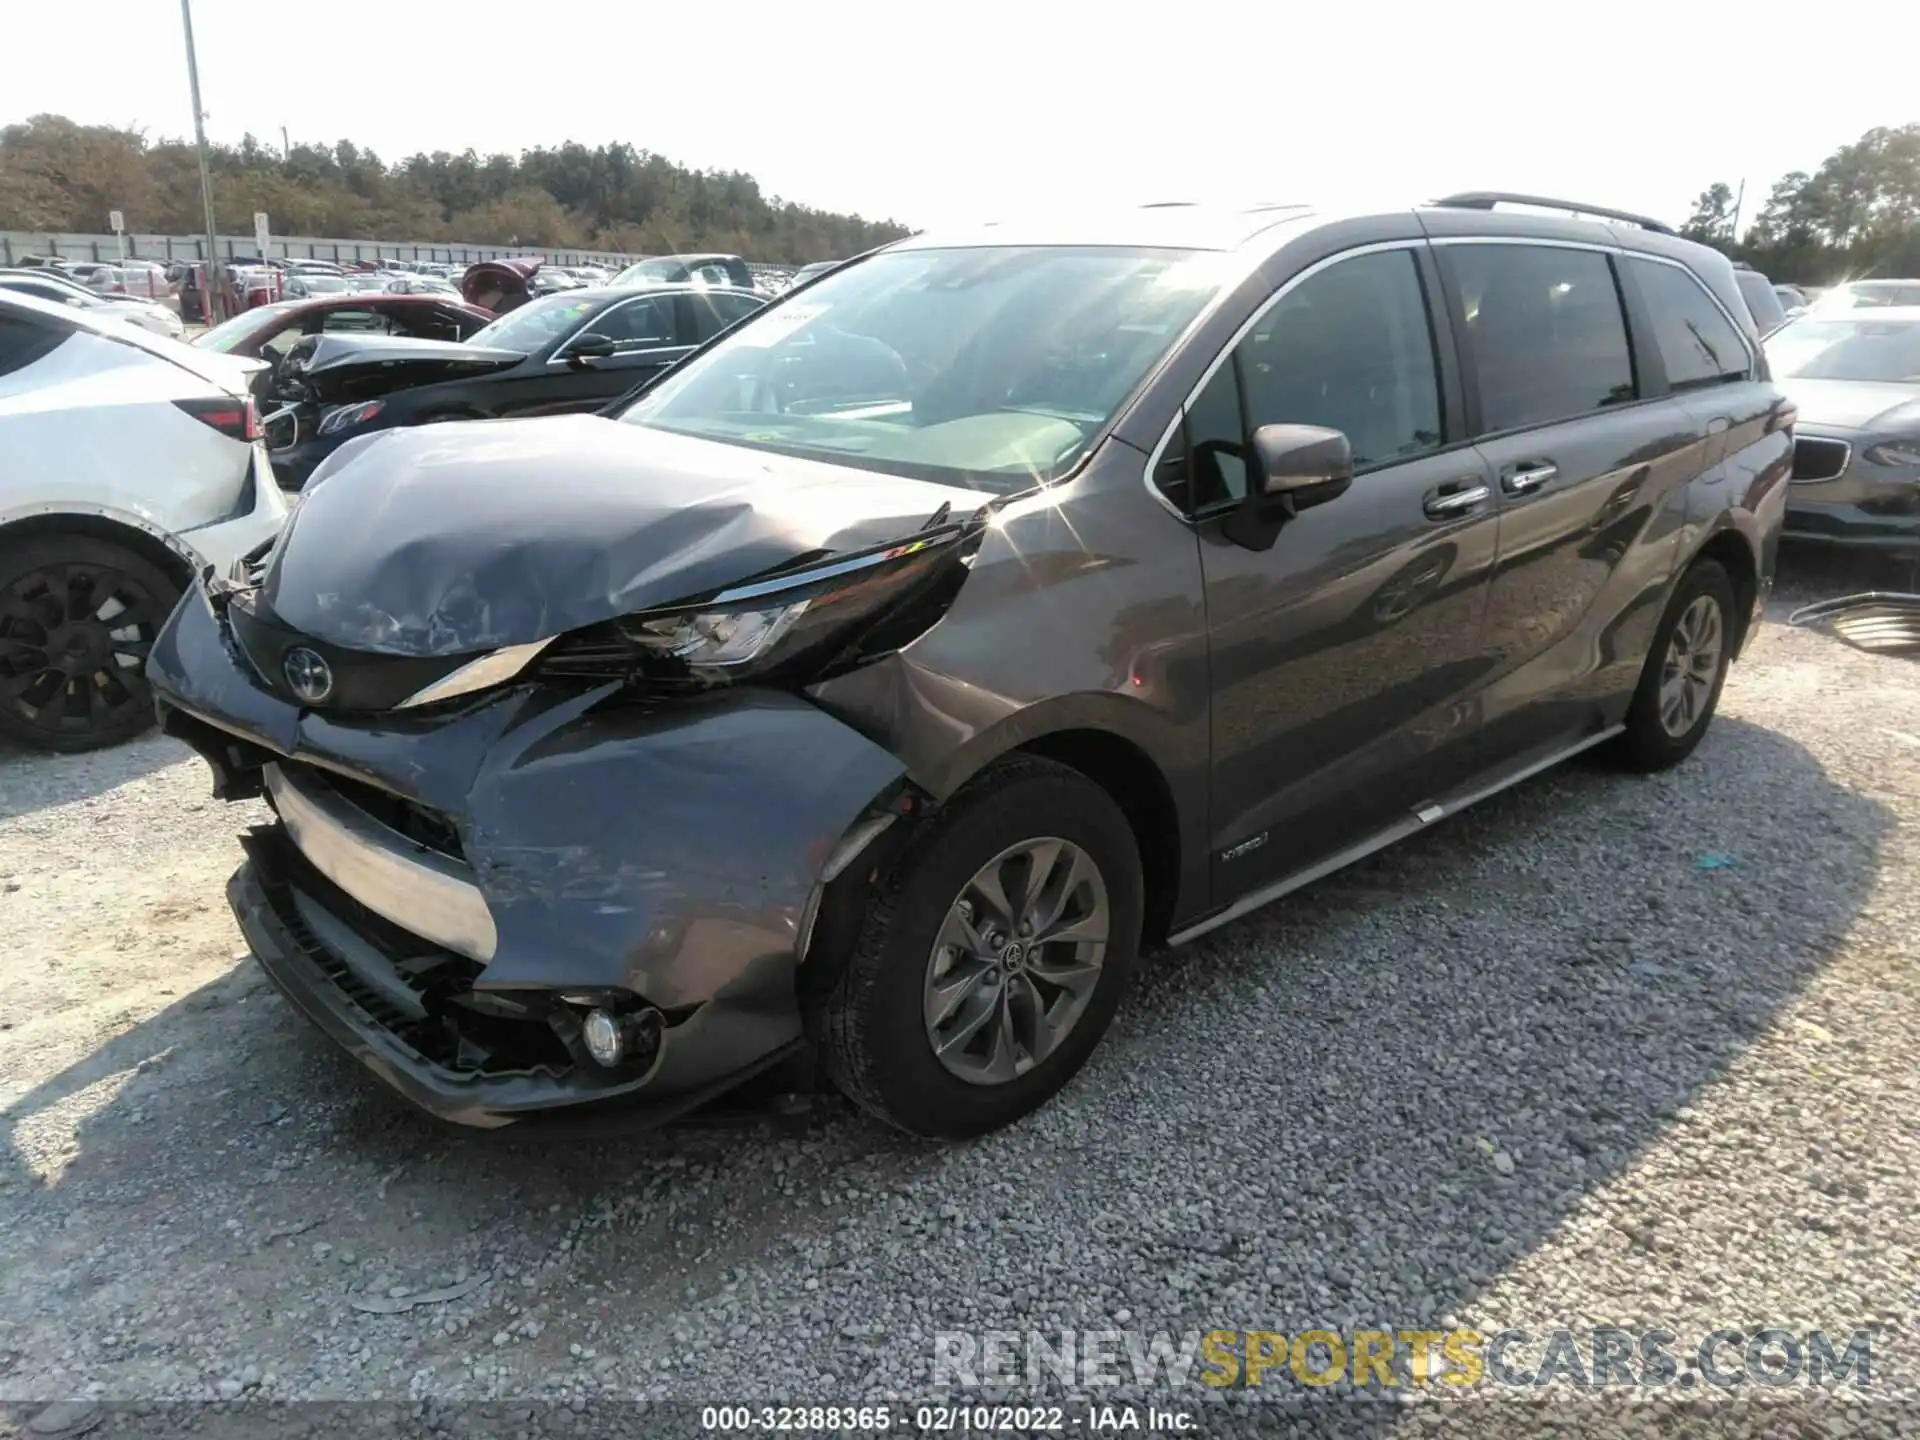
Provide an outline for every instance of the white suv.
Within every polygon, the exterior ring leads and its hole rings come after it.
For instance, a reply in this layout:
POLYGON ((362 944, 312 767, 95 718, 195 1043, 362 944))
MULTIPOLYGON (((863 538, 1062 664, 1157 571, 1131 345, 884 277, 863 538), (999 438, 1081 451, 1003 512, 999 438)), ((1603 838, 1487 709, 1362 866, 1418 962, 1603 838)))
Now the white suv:
POLYGON ((95 314, 11 292, 0 292, 0 736, 42 748, 72 752, 117 743, 147 728, 155 718, 143 669, 148 648, 190 578, 210 564, 224 573, 238 558, 270 541, 284 523, 286 503, 272 480, 247 382, 263 363, 196 349, 95 314))

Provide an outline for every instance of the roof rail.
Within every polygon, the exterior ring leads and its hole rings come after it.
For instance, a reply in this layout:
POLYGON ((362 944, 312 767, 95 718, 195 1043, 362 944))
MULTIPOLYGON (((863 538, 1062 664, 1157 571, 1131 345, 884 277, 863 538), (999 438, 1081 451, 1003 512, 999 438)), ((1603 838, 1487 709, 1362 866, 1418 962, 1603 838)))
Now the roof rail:
POLYGON ((1654 218, 1611 208, 1528 194, 1494 191, 1473 191, 1459 193, 1430 202, 1437 207, 1491 210, 1498 204, 1524 205, 1625 222, 1653 232, 1665 234, 1677 234, 1673 227, 1654 218))

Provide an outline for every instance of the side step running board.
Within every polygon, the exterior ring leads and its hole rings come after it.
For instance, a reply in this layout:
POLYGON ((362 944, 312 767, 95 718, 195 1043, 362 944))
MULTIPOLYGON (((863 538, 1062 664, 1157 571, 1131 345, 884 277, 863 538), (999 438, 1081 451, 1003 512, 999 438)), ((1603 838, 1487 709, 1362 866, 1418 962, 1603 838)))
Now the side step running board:
POLYGON ((1616 725, 1583 739, 1524 766, 1490 784, 1456 798, 1428 804, 1364 840, 1313 865, 1286 876, 1239 899, 1223 911, 1170 936, 1167 944, 1174 947, 1188 942, 1376 852, 1500 792, 1533 777, 1620 734, 1625 725, 1616 725))

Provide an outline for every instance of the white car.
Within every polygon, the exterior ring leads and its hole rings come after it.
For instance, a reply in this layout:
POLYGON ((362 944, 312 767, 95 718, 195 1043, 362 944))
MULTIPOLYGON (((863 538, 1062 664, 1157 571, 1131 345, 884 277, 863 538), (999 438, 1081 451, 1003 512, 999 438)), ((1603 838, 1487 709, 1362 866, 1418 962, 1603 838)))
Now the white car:
POLYGON ((94 312, 0 290, 0 737, 46 749, 73 752, 118 743, 150 727, 155 717, 143 670, 146 652, 192 576, 212 564, 220 574, 279 534, 288 507, 270 469, 248 383, 263 364, 156 337, 94 312))
POLYGON ((121 321, 158 334, 180 339, 184 332, 179 316, 167 305, 134 297, 99 294, 65 279, 51 270, 0 270, 0 289, 28 295, 121 321))

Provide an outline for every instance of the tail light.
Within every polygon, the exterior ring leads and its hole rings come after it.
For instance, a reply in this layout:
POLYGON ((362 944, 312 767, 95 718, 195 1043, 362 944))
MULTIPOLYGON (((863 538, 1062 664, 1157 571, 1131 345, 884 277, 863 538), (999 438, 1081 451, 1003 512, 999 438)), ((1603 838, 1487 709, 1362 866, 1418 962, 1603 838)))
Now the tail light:
POLYGON ((178 408, 229 438, 250 443, 260 438, 261 431, 256 407, 252 397, 223 397, 215 399, 181 400, 174 402, 178 408))

